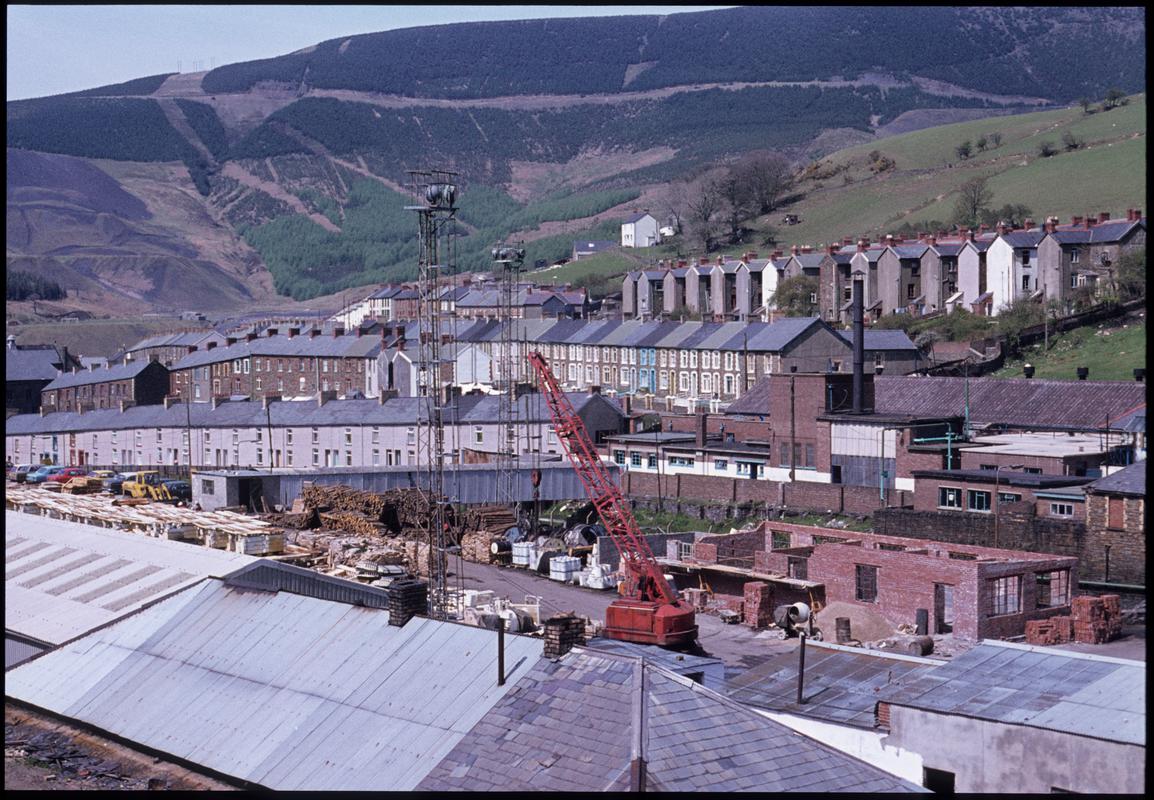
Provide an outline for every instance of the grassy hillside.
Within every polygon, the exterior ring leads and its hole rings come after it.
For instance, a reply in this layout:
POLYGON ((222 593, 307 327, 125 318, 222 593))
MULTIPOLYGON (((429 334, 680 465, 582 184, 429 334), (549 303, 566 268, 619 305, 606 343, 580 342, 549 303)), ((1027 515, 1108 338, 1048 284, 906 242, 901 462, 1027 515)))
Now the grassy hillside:
MULTIPOLYGON (((801 215, 802 223, 778 231, 784 244, 821 244, 840 237, 868 235, 875 239, 904 224, 931 220, 950 221, 959 185, 976 176, 987 176, 993 196, 990 206, 999 207, 1008 203, 1028 205, 1038 222, 1047 215, 1067 217, 1105 210, 1120 214, 1130 205, 1145 208, 1146 186, 1145 152, 1146 96, 1135 95, 1126 106, 1087 115, 1079 107, 1007 117, 996 117, 918 131, 843 150, 821 160, 817 171, 827 176, 801 182, 806 197, 782 211, 801 215), (954 152, 957 144, 1000 133, 1002 142, 962 162, 954 152), (1060 149, 1066 131, 1085 144, 1079 149, 1041 159, 1038 146, 1047 140, 1060 149), (869 170, 871 152, 894 161, 894 168, 876 176, 869 170)), ((779 213, 761 221, 763 226, 779 221, 779 213)))
POLYGON ((996 373, 994 377, 1021 378, 1023 363, 1034 364, 1036 378, 1077 380, 1076 369, 1082 365, 1090 368, 1090 380, 1108 380, 1133 381, 1133 368, 1146 367, 1146 325, 1144 320, 1111 327, 1104 325, 1079 328, 1052 339, 1050 349, 1044 352, 1041 344, 1028 349, 1024 357, 1008 363, 1006 367, 996 373))

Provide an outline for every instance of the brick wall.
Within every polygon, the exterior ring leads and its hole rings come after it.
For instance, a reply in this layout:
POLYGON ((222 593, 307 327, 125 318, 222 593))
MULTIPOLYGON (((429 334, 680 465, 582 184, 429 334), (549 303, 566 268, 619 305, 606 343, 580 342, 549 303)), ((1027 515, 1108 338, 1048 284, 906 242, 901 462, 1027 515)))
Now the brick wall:
MULTIPOLYGON (((991 547, 994 543, 994 517, 989 514, 925 511, 892 508, 879 511, 872 517, 874 531, 881 534, 935 540, 940 542, 991 547)), ((1087 537, 1085 524, 1079 521, 1035 517, 1031 514, 1004 511, 1000 516, 997 544, 1000 548, 1061 555, 1082 558, 1087 537)), ((1083 572, 1086 579, 1101 580, 1083 572)))
POLYGON ((1144 498, 1088 493, 1086 497, 1086 524, 1087 532, 1081 556, 1083 576, 1087 579, 1145 586, 1145 565, 1144 498), (1111 528, 1109 524, 1109 503, 1122 504, 1123 528, 1111 528))

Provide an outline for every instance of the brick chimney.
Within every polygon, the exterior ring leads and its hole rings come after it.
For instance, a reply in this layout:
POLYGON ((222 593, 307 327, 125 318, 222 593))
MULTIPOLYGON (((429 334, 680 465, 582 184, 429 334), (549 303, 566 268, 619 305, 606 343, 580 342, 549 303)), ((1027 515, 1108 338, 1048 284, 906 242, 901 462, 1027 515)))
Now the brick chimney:
POLYGON ((231 346, 236 344, 238 340, 236 337, 230 337, 226 337, 226 346, 231 346))
POLYGON ((314 327, 309 330, 308 334, 310 339, 312 339, 319 335, 321 331, 317 328, 314 327))
POLYGON ((688 265, 688 261, 684 259, 680 259, 677 263, 678 268, 686 268, 688 265))
POLYGON ((1044 222, 1042 227, 1044 233, 1049 234, 1053 233, 1055 229, 1056 225, 1054 218, 1047 218, 1044 222))
POLYGON ((1111 213, 1106 211, 1100 211, 1098 215, 1098 224, 1103 223, 1108 221, 1111 217, 1111 213))
POLYGON ((997 235, 1005 235, 1010 229, 1005 223, 1004 221, 999 221, 995 228, 997 235))
POLYGON ((861 253, 866 251, 868 248, 868 240, 864 239, 860 239, 857 243, 857 252, 861 253))
POLYGON ((362 337, 364 333, 364 329, 362 327, 358 326, 355 330, 356 331, 355 335, 358 339, 362 337))
POLYGON ((255 332, 250 332, 246 334, 245 339, 248 343, 249 342, 253 341, 258 338, 258 334, 255 332))
POLYGON ((1131 210, 1132 217, 1129 217, 1130 221, 1140 221, 1142 217, 1141 209, 1136 208, 1131 210))
POLYGON ((289 327, 287 331, 287 337, 291 339, 300 333, 300 329, 296 327, 289 327))
POLYGON ((784 255, 782 250, 778 249, 773 251, 772 256, 773 259, 781 259, 784 255))
POLYGON ((564 615, 558 615, 545 620, 542 625, 544 636, 543 657, 549 659, 559 659, 575 646, 584 644, 584 622, 570 613, 564 615))
POLYGON ((843 247, 848 247, 853 245, 854 241, 852 237, 843 237, 841 241, 843 247))
POLYGON ((790 250, 791 254, 795 256, 799 254, 800 250, 799 246, 795 244, 791 246, 790 250))
POLYGON ((695 445, 698 447, 703 447, 707 445, 708 414, 704 412, 698 412, 695 417, 695 445))
POLYGON ((827 253, 830 255, 834 255, 839 251, 840 247, 839 243, 835 242, 827 245, 827 253))
POLYGON ((279 331, 276 327, 271 327, 266 330, 266 337, 274 337, 278 335, 279 331))
POLYGON ((206 343, 206 350, 210 350, 215 348, 218 346, 218 342, 211 340, 206 343))
POLYGON ((928 245, 932 247, 936 245, 937 239, 934 234, 929 234, 925 241, 928 245))
POLYGON ((332 333, 333 338, 339 337, 344 335, 345 329, 342 327, 334 327, 332 333))
POLYGON ((895 237, 891 234, 887 234, 885 237, 885 242, 886 246, 892 247, 895 243, 895 237))
POLYGON ((1035 220, 1031 218, 1026 218, 1024 221, 1024 227, 1028 230, 1033 230, 1036 226, 1035 220))
POLYGON ((803 245, 801 248, 801 254, 810 254, 814 248, 808 245, 803 245))
POLYGON ((1083 225, 1083 218, 1080 216, 1072 216, 1070 224, 1075 227, 1083 225))

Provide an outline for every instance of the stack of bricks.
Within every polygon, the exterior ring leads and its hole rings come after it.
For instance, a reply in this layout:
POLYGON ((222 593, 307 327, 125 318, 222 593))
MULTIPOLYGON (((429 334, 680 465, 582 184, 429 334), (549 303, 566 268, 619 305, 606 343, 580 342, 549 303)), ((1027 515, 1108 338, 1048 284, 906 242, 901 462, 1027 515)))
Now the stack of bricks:
POLYGON ((732 611, 740 616, 744 617, 744 598, 738 596, 714 594, 710 609, 715 611, 724 610, 732 611))
POLYGON ((706 590, 697 588, 687 588, 680 591, 682 598, 686 602, 696 611, 702 611, 706 608, 709 598, 709 594, 706 590))
POLYGON ((585 641, 585 625, 583 621, 572 614, 553 616, 544 621, 544 647, 543 654, 545 658, 556 659, 568 652, 576 645, 583 645, 585 641))
POLYGON ((765 628, 772 620, 773 605, 772 600, 772 589, 769 584, 758 581, 744 583, 744 623, 754 628, 765 628))
POLYGON ((1072 602, 1074 642, 1098 644, 1108 642, 1121 634, 1121 622, 1120 599, 1118 595, 1104 595, 1099 597, 1085 596, 1074 597, 1072 602))
POLYGON ((1040 620, 1031 620, 1026 622, 1025 627, 1026 643, 1032 645, 1049 645, 1067 643, 1073 640, 1073 618, 1069 616, 1058 616, 1040 620))

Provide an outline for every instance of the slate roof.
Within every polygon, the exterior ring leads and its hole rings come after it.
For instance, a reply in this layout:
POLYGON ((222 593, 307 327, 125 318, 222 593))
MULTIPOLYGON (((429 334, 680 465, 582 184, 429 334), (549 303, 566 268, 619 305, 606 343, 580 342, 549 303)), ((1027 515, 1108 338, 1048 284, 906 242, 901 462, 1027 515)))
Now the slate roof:
POLYGON ((803 269, 817 269, 825 258, 826 253, 799 253, 793 257, 803 269))
POLYGON ((914 243, 912 244, 904 244, 896 245, 891 248, 900 258, 904 259, 908 258, 919 259, 930 249, 928 244, 922 243, 914 243))
POLYGON ((683 677, 638 658, 611 656, 578 648, 556 661, 540 659, 415 788, 427 791, 620 791, 630 789, 630 767, 640 739, 649 790, 730 792, 737 791, 872 792, 925 791, 918 786, 805 737, 683 677))
POLYGON ((1042 648, 985 640, 972 649, 890 691, 882 691, 879 698, 895 705, 1037 728, 1127 744, 1145 745, 1146 711, 1145 707, 1146 663, 1084 654, 1055 648, 1042 648))
POLYGON ((966 243, 962 242, 956 243, 935 243, 934 248, 940 256, 956 256, 961 250, 966 243))
POLYGON ((642 212, 640 213, 636 213, 626 218, 623 224, 633 224, 647 217, 652 217, 652 215, 647 212, 642 212))
POLYGON ((1090 483, 1087 489, 1092 492, 1140 497, 1145 497, 1146 479, 1146 462, 1143 460, 1130 465, 1119 471, 1090 483))
POLYGON ((997 235, 983 234, 977 236, 972 240, 966 242, 962 247, 971 246, 980 253, 987 251, 992 243, 997 239, 997 235))
MULTIPOLYGON (((864 332, 864 350, 872 351, 918 350, 916 346, 903 330, 867 329, 864 332)), ((853 331, 837 330, 838 335, 853 347, 853 331)))
POLYGON ((1136 227, 1145 227, 1145 219, 1138 221, 1113 220, 1097 224, 1089 228, 1081 226, 1060 226, 1050 235, 1061 244, 1096 244, 1117 242, 1125 238, 1136 227))
POLYGON ((1017 248, 1036 248, 1038 244, 1046 234, 1040 229, 1033 229, 1026 231, 1016 231, 1008 232, 1000 237, 1004 240, 1011 246, 1017 248))
POLYGON ((797 704, 798 656, 796 652, 781 653, 729 680, 726 693, 729 698, 743 704, 869 730, 875 728, 875 708, 881 689, 902 685, 917 675, 936 668, 942 662, 811 642, 807 644, 802 705, 797 704))
MULTIPOLYGON (((6 421, 6 435, 176 427, 237 428, 272 425, 301 427, 351 425, 413 425, 417 417, 420 398, 394 397, 382 403, 377 399, 355 399, 331 400, 319 407, 313 400, 273 402, 265 411, 261 402, 246 401, 222 403, 214 410, 209 403, 174 404, 167 408, 162 405, 133 406, 122 412, 118 408, 99 409, 83 413, 63 412, 15 415, 6 421)), ((487 395, 464 395, 458 399, 456 417, 461 422, 497 422, 499 418, 499 397, 487 395)), ((591 402, 605 402, 620 412, 616 403, 607 397, 582 392, 566 394, 579 413, 591 402)), ((530 415, 536 421, 547 421, 551 419, 547 408, 540 404, 530 404, 530 415)), ((519 418, 526 403, 517 403, 513 414, 519 418)))
MULTIPOLYGON (((1105 426, 1108 417, 1112 421, 1145 404, 1145 385, 1137 382, 1105 381, 1068 381, 981 377, 968 379, 971 422, 979 424, 1004 424, 1017 426, 1101 428, 1105 426)), ((876 413, 907 414, 931 417, 963 414, 966 394, 966 378, 956 377, 882 375, 874 378, 876 413)))
POLYGON ((62 365, 61 357, 55 347, 35 348, 24 348, 17 346, 5 349, 4 354, 6 365, 6 381, 51 381, 56 379, 62 365))
POLYGON ((193 352, 174 362, 170 369, 179 370, 254 356, 267 357, 375 358, 381 351, 382 343, 379 336, 346 334, 340 336, 321 334, 314 337, 304 333, 291 337, 277 333, 279 335, 259 337, 251 341, 242 340, 233 344, 193 352))
POLYGON ((946 470, 929 469, 910 471, 916 478, 924 477, 959 481, 996 482, 1004 486, 1031 487, 1037 489, 1076 486, 1090 483, 1092 479, 1087 477, 1051 475, 1018 472, 1011 470, 1000 470, 966 469, 946 470))
POLYGON ((134 378, 155 362, 135 360, 125 364, 117 365, 102 369, 64 373, 45 386, 43 390, 53 390, 108 382, 134 378))

